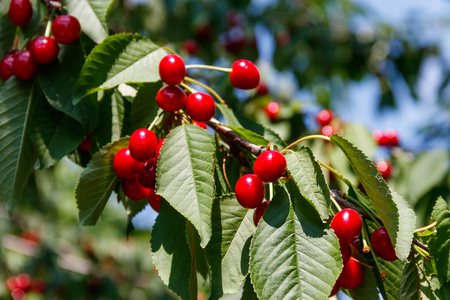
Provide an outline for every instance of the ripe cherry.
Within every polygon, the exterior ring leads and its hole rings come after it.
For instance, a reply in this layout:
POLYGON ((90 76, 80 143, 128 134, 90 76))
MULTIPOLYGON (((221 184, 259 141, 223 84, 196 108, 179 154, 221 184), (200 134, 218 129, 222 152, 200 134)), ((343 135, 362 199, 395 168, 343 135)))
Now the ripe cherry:
POLYGON ((341 241, 339 241, 340 250, 341 252, 341 257, 344 265, 345 264, 346 264, 350 258, 351 254, 351 251, 350 244, 344 243, 341 241))
POLYGON ((398 146, 399 144, 399 140, 398 135, 396 131, 397 130, 391 129, 393 128, 389 128, 385 130, 384 135, 386 138, 388 142, 388 146, 394 147, 392 146, 398 146))
POLYGON ((236 198, 240 204, 242 206, 246 208, 256 208, 264 200, 265 194, 265 189, 264 184, 256 175, 252 174, 248 174, 239 178, 235 186, 235 190, 236 198))
POLYGON ((275 101, 271 101, 266 105, 264 109, 266 114, 270 119, 272 122, 278 119, 278 116, 281 109, 281 105, 277 102, 275 101))
POLYGON ((262 82, 260 82, 257 87, 257 95, 263 96, 264 95, 268 94, 268 88, 266 84, 262 82))
POLYGON ((19 288, 18 284, 17 286, 16 278, 14 275, 13 277, 9 277, 6 282, 7 285, 10 291, 14 291, 14 290, 19 288))
POLYGON ((330 124, 333 118, 333 114, 331 110, 325 109, 323 109, 317 114, 316 119, 317 123, 322 126, 325 126, 330 124))
POLYGON ((28 0, 11 0, 8 11, 8 16, 12 23, 16 25, 17 26, 24 26, 28 24, 32 18, 33 10, 31 2, 28 0))
POLYGON ((155 188, 156 178, 156 174, 157 160, 156 158, 152 158, 142 164, 138 171, 137 177, 141 185, 147 188, 151 188, 153 189, 155 188))
POLYGON ((26 295, 25 291, 19 288, 11 292, 11 296, 13 300, 25 300, 26 295))
POLYGON ((203 122, 200 122, 193 120, 193 124, 204 129, 207 129, 207 125, 203 122))
POLYGON ((286 169, 286 160, 284 156, 280 152, 273 150, 269 150, 259 155, 254 164, 253 169, 254 173, 261 181, 266 182, 273 182, 279 179, 285 173, 286 169))
POLYGON ((131 156, 129 147, 120 149, 114 157, 113 163, 113 167, 116 175, 120 178, 125 179, 133 179, 135 178, 140 167, 141 163, 133 159, 131 156))
POLYGON ((161 148, 166 138, 165 138, 161 140, 160 140, 157 145, 155 156, 158 160, 160 154, 161 148))
POLYGON ((79 149, 86 152, 90 152, 92 145, 92 133, 93 132, 89 133, 79 146, 79 149))
POLYGON ((0 77, 4 82, 8 80, 14 73, 14 64, 16 55, 14 54, 9 54, 2 58, 2 60, 0 62, 0 77))
POLYGON ((247 60, 238 60, 233 63, 232 70, 229 75, 230 80, 232 85, 237 88, 246 90, 255 88, 258 86, 260 79, 260 75, 258 70, 256 66, 251 62, 247 60))
POLYGON ((337 282, 340 287, 347 289, 354 289, 358 287, 363 283, 364 279, 364 271, 360 263, 356 261, 351 257, 347 263, 345 264, 337 282))
POLYGON ((333 287, 332 291, 330 293, 329 298, 335 296, 338 292, 340 287, 338 283, 339 282, 336 282, 333 287))
POLYGON ((381 130, 374 130, 372 133, 372 135, 374 139, 378 144, 378 145, 383 146, 388 146, 389 144, 389 142, 387 138, 381 130))
POLYGON ((185 108, 186 113, 194 120, 201 122, 205 122, 210 120, 214 116, 215 112, 215 103, 213 99, 210 95, 205 93, 198 92, 189 95, 186 101, 185 108))
POLYGON ((140 162, 144 162, 148 160, 154 156, 156 150, 157 144, 157 138, 155 134, 151 131, 145 128, 141 128, 134 131, 130 138, 129 145, 130 154, 135 160, 140 162))
POLYGON ((149 189, 147 194, 147 198, 148 202, 153 209, 157 212, 159 212, 161 198, 163 198, 155 193, 155 189, 149 189))
POLYGON ((135 179, 123 179, 121 183, 122 189, 125 195, 129 198, 134 201, 139 201, 147 197, 147 195, 148 189, 142 186, 139 182, 137 178, 133 178, 135 179))
POLYGON ((253 217, 254 225, 257 226, 264 213, 266 209, 270 203, 270 201, 265 201, 258 205, 254 213, 253 217))
POLYGON ((186 75, 186 70, 185 65, 183 59, 179 56, 171 54, 164 57, 161 61, 159 65, 159 73, 162 81, 169 85, 177 85, 182 82, 186 75))
POLYGON ((350 244, 351 248, 352 247, 360 253, 361 253, 360 243, 360 239, 358 238, 356 239, 351 243, 350 244))
POLYGON ((356 211, 352 209, 347 208, 338 212, 334 217, 331 223, 331 227, 341 242, 348 244, 352 242, 358 237, 361 232, 362 227, 362 223, 360 215, 356 211))
POLYGON ((196 55, 198 52, 200 47, 197 41, 192 39, 187 39, 189 40, 185 40, 182 44, 182 48, 190 55, 196 55))
POLYGON ((38 72, 38 65, 34 59, 30 51, 28 49, 17 54, 15 59, 14 66, 14 74, 18 79, 23 80, 30 80, 34 78, 37 74, 38 72))
POLYGON ((329 125, 324 125, 326 126, 322 127, 321 131, 322 135, 330 137, 332 134, 337 133, 337 130, 333 127, 329 125))
POLYGON ((380 161, 376 163, 376 166, 381 174, 383 178, 384 179, 386 180, 390 178, 391 174, 392 168, 390 163, 386 161, 380 161))
POLYGON ((35 61, 40 64, 47 64, 52 62, 57 58, 60 49, 58 44, 50 37, 41 36, 32 40, 27 47, 31 52, 35 61))
POLYGON ((170 85, 164 87, 159 90, 156 96, 156 101, 159 107, 165 111, 172 113, 181 109, 184 107, 186 100, 186 95, 183 89, 177 86, 170 85))
POLYGON ((235 54, 239 53, 245 46, 246 40, 245 33, 242 27, 240 26, 234 26, 221 35, 220 40, 221 43, 227 52, 235 54))
POLYGON ((397 259, 394 247, 385 227, 380 227, 372 233, 371 242, 372 248, 377 255, 381 258, 387 261, 393 261, 397 259))
POLYGON ((68 15, 62 15, 56 18, 55 18, 52 24, 52 33, 56 42, 60 44, 69 45, 75 43, 81 35, 81 27, 78 19, 72 16, 68 15))
POLYGON ((25 273, 20 273, 16 278, 17 287, 26 291, 29 287, 30 289, 31 279, 29 275, 25 273))

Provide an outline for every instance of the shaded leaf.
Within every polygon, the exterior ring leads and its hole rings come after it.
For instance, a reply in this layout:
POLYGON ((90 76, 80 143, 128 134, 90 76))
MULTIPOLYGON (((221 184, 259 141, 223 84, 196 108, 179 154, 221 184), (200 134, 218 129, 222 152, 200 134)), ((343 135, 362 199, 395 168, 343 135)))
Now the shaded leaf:
POLYGON ((432 217, 437 223, 436 230, 436 234, 429 243, 430 254, 432 258, 432 262, 436 270, 438 281, 443 285, 450 280, 450 210, 445 200, 441 197, 439 197, 433 210, 432 217))
POLYGON ((399 299, 412 300, 417 300, 421 299, 420 284, 419 278, 418 271, 416 266, 414 257, 412 256, 410 261, 408 262, 403 270, 402 276, 400 281, 399 292, 399 299))
POLYGON ((0 57, 3 57, 2 58, 9 53, 13 44, 15 35, 16 27, 10 20, 7 14, 6 14, 0 17, 0 57))
POLYGON ((244 284, 243 289, 241 300, 258 300, 258 298, 255 292, 249 276, 247 276, 244 284))
POLYGON ((390 262, 382 260, 383 259, 378 259, 379 264, 381 265, 382 271, 386 272, 387 276, 385 280, 382 281, 388 298, 387 300, 399 300, 400 283, 402 278, 403 271, 405 267, 405 263, 398 260, 390 262))
POLYGON ((151 123, 157 115, 159 108, 156 102, 156 95, 158 91, 162 86, 162 82, 158 80, 158 82, 142 84, 138 91, 136 96, 133 101, 131 113, 131 122, 134 129, 144 128, 146 125, 151 123))
POLYGON ((227 126, 240 136, 245 139, 256 145, 266 146, 271 142, 262 136, 244 128, 240 127, 231 126, 227 126))

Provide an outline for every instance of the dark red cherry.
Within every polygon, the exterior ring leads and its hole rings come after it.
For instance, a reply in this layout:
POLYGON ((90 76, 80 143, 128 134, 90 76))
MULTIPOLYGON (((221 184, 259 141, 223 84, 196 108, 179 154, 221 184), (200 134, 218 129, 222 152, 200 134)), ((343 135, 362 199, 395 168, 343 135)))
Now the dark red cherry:
POLYGON ((189 95, 186 101, 185 108, 186 113, 194 120, 201 122, 205 122, 210 120, 214 116, 215 112, 215 103, 213 99, 210 95, 205 93, 198 92, 189 95))
POLYGON ((164 57, 161 61, 159 65, 159 71, 161 79, 163 82, 169 85, 177 85, 181 83, 186 75, 186 70, 185 65, 183 59, 179 56, 171 54, 164 57))
POLYGON ((230 80, 232 85, 237 88, 246 90, 255 88, 259 85, 260 77, 259 71, 255 65, 251 62, 247 60, 238 60, 233 63, 232 70, 229 75, 230 80))
POLYGON ((270 203, 270 201, 265 201, 258 205, 258 206, 254 212, 253 219, 255 227, 256 226, 257 226, 264 213, 266 209, 270 203))
POLYGON ((164 87, 159 90, 156 96, 156 101, 159 107, 165 111, 172 113, 181 109, 184 107, 186 100, 186 95, 183 89, 177 86, 170 85, 164 87))
POLYGON ((243 207, 248 208, 256 208, 264 200, 265 194, 265 189, 264 184, 256 175, 252 174, 248 174, 239 178, 235 186, 235 191, 236 197, 238 201, 243 207))
POLYGON ((155 189, 149 189, 147 194, 147 198, 148 202, 153 209, 157 212, 159 211, 161 199, 162 197, 158 195, 155 193, 155 189))
POLYGON ((353 257, 350 257, 349 261, 345 264, 341 273, 338 279, 337 284, 341 287, 347 289, 354 289, 358 287, 363 283, 364 279, 364 271, 360 263, 354 260, 353 257))
POLYGON ((389 145, 389 141, 388 139, 381 130, 374 130, 372 133, 372 135, 374 139, 378 144, 378 145, 383 146, 387 146, 389 145))
POLYGON ((137 176, 140 183, 143 187, 154 189, 155 187, 156 179, 156 175, 157 159, 155 158, 151 158, 143 164, 141 166, 138 171, 138 175, 137 176))
POLYGON ((32 18, 33 10, 31 2, 28 0, 11 0, 8 11, 8 16, 12 23, 16 25, 17 26, 24 26, 28 24, 32 18))
POLYGON ((333 127, 330 125, 324 125, 326 126, 322 127, 321 131, 322 135, 330 137, 332 134, 337 133, 337 130, 333 127))
POLYGON ((207 129, 207 125, 203 122, 200 122, 193 120, 193 124, 204 129, 207 129))
POLYGON ((139 201, 147 197, 147 195, 148 189, 142 186, 136 178, 132 179, 123 179, 121 183, 122 189, 125 195, 129 198, 134 201, 139 201))
POLYGON ((14 54, 9 54, 2 58, 2 60, 0 62, 0 77, 4 82, 8 80, 14 73, 14 64, 16 55, 14 54))
POLYGON ((385 130, 384 135, 386 137, 388 145, 392 147, 394 146, 398 146, 399 144, 399 140, 398 135, 396 131, 397 130, 391 129, 393 128, 389 128, 385 130))
POLYGON ((277 180, 282 177, 286 170, 286 160, 284 156, 280 152, 273 150, 269 150, 259 155, 254 164, 253 169, 254 173, 261 181, 266 182, 273 182, 277 180))
POLYGON ((340 287, 338 283, 339 282, 336 282, 333 287, 332 291, 330 293, 329 298, 335 296, 338 292, 340 287))
POLYGON ((196 55, 198 52, 200 47, 197 41, 192 39, 187 39, 189 40, 185 40, 182 44, 182 48, 190 55, 196 55))
POLYGON ((391 164, 389 162, 385 161, 380 161, 376 163, 376 166, 384 179, 386 180, 390 178, 392 170, 391 164))
POLYGON ((385 227, 380 227, 372 233, 371 242, 372 248, 377 255, 384 260, 389 261, 393 261, 398 259, 396 255, 394 247, 385 227))
POLYGON ((241 26, 234 26, 221 35, 220 40, 221 43, 227 52, 235 54, 239 53, 245 46, 246 42, 245 32, 241 26))
POLYGON ((350 244, 344 243, 340 241, 339 242, 340 247, 342 262, 343 260, 343 264, 346 264, 350 258, 351 254, 351 251, 350 244))
POLYGON ((325 109, 323 109, 317 114, 316 119, 317 123, 322 126, 329 125, 331 122, 333 118, 333 114, 331 110, 325 109))
POLYGON ((141 165, 141 163, 137 161, 132 158, 128 147, 120 149, 114 157, 113 163, 113 167, 116 174, 119 178, 126 179, 135 179, 138 171, 141 165))
POLYGON ((60 44, 69 45, 75 43, 81 35, 81 27, 78 19, 72 16, 68 15, 62 15, 54 19, 52 26, 52 33, 56 42, 60 44))
POLYGON ((158 160, 160 154, 161 148, 166 138, 165 138, 161 140, 160 140, 157 145, 155 156, 158 160))
POLYGON ((86 152, 90 152, 92 144, 92 133, 89 133, 83 141, 79 146, 79 147, 81 150, 86 152))
POLYGON ((14 74, 18 79, 23 80, 30 80, 35 78, 38 72, 38 65, 34 59, 30 51, 28 49, 17 54, 15 59, 14 66, 14 74))
POLYGON ((134 131, 130 138, 129 144, 130 154, 135 160, 140 162, 144 162, 148 160, 154 156, 156 150, 157 144, 157 138, 155 134, 151 131, 145 128, 141 128, 134 131))
POLYGON ((35 61, 40 64, 47 64, 52 62, 57 59, 60 50, 59 46, 55 41, 55 40, 50 37, 41 36, 32 40, 27 47, 31 52, 35 61))
POLYGON ((354 248, 354 249, 360 253, 361 253, 360 243, 360 239, 359 238, 355 239, 351 244, 350 242, 350 246, 354 248))
POLYGON ((260 82, 257 87, 257 95, 263 96, 264 95, 268 94, 268 88, 266 84, 262 82, 260 82))
POLYGON ((352 242, 358 237, 361 232, 362 227, 362 223, 360 215, 356 211, 352 209, 347 208, 338 212, 334 217, 331 223, 331 227, 341 242, 348 244, 352 242))
POLYGON ((270 119, 272 122, 278 119, 278 116, 280 112, 281 108, 280 104, 279 103, 275 101, 272 101, 266 105, 264 109, 266 114, 270 119))

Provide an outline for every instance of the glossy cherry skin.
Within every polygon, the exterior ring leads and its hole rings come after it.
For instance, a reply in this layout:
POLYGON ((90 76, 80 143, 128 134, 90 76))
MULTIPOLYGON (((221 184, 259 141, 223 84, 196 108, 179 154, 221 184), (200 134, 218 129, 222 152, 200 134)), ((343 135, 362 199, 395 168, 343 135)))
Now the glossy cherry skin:
POLYGON ((55 40, 50 37, 41 36, 32 40, 27 47, 31 52, 36 62, 40 64, 47 64, 52 62, 57 59, 60 50, 59 46, 55 41, 55 40))
POLYGON ((206 122, 210 120, 214 116, 215 112, 215 103, 213 99, 210 95, 205 93, 198 92, 189 95, 186 101, 185 108, 186 113, 194 120, 201 122, 206 122))
POLYGON ((136 178, 132 179, 123 179, 121 183, 122 189, 125 195, 129 198, 134 201, 139 201, 147 197, 147 195, 148 189, 142 186, 136 178))
POLYGON ((392 129, 393 128, 389 128, 385 130, 384 135, 387 140, 388 146, 394 147, 395 146, 399 146, 399 138, 397 133, 396 130, 392 129))
POLYGON ((158 142, 155 154, 155 156, 158 160, 160 154, 161 148, 162 147, 164 142, 167 139, 165 138, 163 139, 158 142))
POLYGON ((246 90, 255 88, 259 85, 260 77, 259 71, 255 65, 251 62, 247 60, 238 60, 233 63, 232 70, 229 75, 230 80, 232 85, 236 88, 242 89, 246 90))
POLYGON ((0 62, 0 76, 1 80, 5 82, 6 81, 14 74, 14 64, 16 55, 14 54, 9 54, 2 58, 0 62))
POLYGON ((138 171, 137 177, 141 185, 147 188, 151 188, 154 189, 155 187, 156 179, 156 175, 157 159, 155 158, 151 158, 143 164, 141 166, 138 171))
POLYGON ((357 238, 361 232, 362 226, 362 221, 360 215, 356 211, 352 209, 347 208, 338 212, 334 217, 331 223, 331 227, 341 242, 349 244, 357 238))
POLYGON ((341 273, 337 281, 338 285, 343 288, 348 289, 354 289, 358 287, 363 283, 364 279, 364 272, 363 268, 360 263, 354 260, 350 257, 349 261, 345 264, 341 273))
POLYGON ((342 262, 343 260, 343 264, 346 264, 350 258, 351 254, 351 251, 350 244, 344 243, 340 241, 339 242, 340 247, 342 262))
POLYGON ((149 189, 147 194, 147 198, 148 202, 153 209, 157 212, 159 212, 160 205, 162 197, 158 195, 155 193, 155 189, 149 189))
POLYGON ((336 282, 333 287, 332 291, 330 293, 329 298, 335 296, 338 292, 340 288, 339 284, 337 283, 339 282, 336 282))
POLYGON ((193 124, 204 129, 207 129, 207 125, 203 122, 200 122, 193 120, 193 124))
POLYGON ((177 55, 171 54, 164 57, 161 61, 159 65, 159 73, 162 81, 169 85, 176 85, 180 84, 186 75, 186 70, 184 62, 182 58, 177 55))
POLYGON ((326 126, 322 127, 321 131, 322 135, 330 137, 332 134, 337 133, 337 130, 333 127, 329 125, 324 125, 326 126))
POLYGON ((14 66, 14 74, 18 79, 23 80, 30 80, 35 78, 38 72, 38 65, 34 59, 30 51, 28 49, 17 54, 15 59, 14 66))
POLYGON ((386 180, 390 178, 392 170, 391 164, 389 162, 385 161, 380 161, 376 163, 376 165, 383 178, 384 179, 386 180))
POLYGON ((331 122, 333 118, 333 114, 331 110, 325 109, 323 109, 317 114, 316 119, 317 123, 322 126, 329 125, 331 122))
POLYGON ((177 86, 170 85, 164 87, 159 90, 156 96, 156 101, 159 107, 165 111, 172 113, 181 109, 185 106, 186 99, 186 95, 183 89, 177 86))
POLYGON ((134 131, 130 138, 129 145, 130 153, 134 160, 141 162, 145 162, 154 156, 156 150, 157 144, 157 138, 155 134, 151 131, 145 128, 141 128, 134 131))
POLYGON ((257 226, 265 211, 268 206, 269 206, 270 202, 271 201, 267 201, 263 202, 259 205, 258 206, 254 212, 253 219, 255 227, 256 226, 257 226))
POLYGON ((8 16, 12 23, 16 25, 17 26, 24 26, 28 24, 32 18, 33 10, 31 2, 28 0, 11 0, 8 11, 8 16))
POLYGON ((116 174, 119 178, 126 179, 135 179, 135 178, 140 167, 141 163, 133 159, 131 155, 128 147, 119 150, 114 157, 113 164, 113 168, 116 174))
POLYGON ((269 150, 259 155, 254 164, 253 169, 254 174, 263 182, 273 182, 279 179, 285 173, 286 169, 286 160, 284 156, 280 152, 273 150, 269 150))
POLYGON ((252 174, 248 174, 239 178, 235 186, 235 190, 236 198, 240 205, 246 208, 255 208, 263 202, 265 195, 265 189, 264 184, 256 175, 252 174))
POLYGON ((278 119, 278 116, 281 109, 281 107, 279 103, 275 101, 273 101, 269 103, 264 107, 264 110, 266 114, 270 119, 272 121, 274 121, 278 119))
POLYGON ((52 24, 52 33, 56 42, 60 44, 69 45, 75 43, 81 35, 81 27, 78 19, 72 16, 68 15, 62 15, 56 18, 55 18, 52 24))
POLYGON ((372 233, 371 242, 372 248, 377 255, 384 260, 389 261, 393 261, 398 259, 396 255, 394 247, 385 227, 380 227, 372 233))

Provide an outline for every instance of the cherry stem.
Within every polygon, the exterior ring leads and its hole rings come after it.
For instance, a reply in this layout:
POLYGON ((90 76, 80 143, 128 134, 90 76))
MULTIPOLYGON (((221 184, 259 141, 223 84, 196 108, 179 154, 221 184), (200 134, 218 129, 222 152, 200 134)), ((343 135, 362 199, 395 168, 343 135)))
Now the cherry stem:
POLYGON ((196 90, 187 84, 182 82, 180 85, 186 89, 191 93, 195 93, 198 91, 196 90))
POLYGON ((52 22, 55 9, 54 11, 53 7, 52 9, 49 16, 46 27, 44 36, 46 37, 50 37, 51 33, 52 22))
POLYGON ((414 244, 413 243, 413 247, 416 252, 428 260, 430 259, 430 255, 429 252, 426 251, 418 246, 414 244))
POLYGON ((157 124, 161 117, 164 113, 164 111, 163 111, 159 113, 155 118, 148 128, 148 130, 150 130, 151 131, 156 124, 157 124))
POLYGON ((229 188, 232 193, 233 189, 232 189, 227 176, 226 169, 226 157, 225 155, 223 159, 223 163, 222 165, 224 177, 228 187, 229 187, 229 188))
POLYGON ((331 141, 329 137, 322 135, 311 135, 299 139, 295 141, 289 145, 281 151, 279 152, 283 153, 287 151, 286 150, 293 148, 293 147, 302 142, 308 140, 316 139, 320 139, 328 141, 331 141))
POLYGON ((176 55, 178 55, 175 51, 167 47, 162 47, 160 48, 166 50, 166 51, 176 55))
POLYGON ((16 32, 15 38, 13 43, 12 48, 11 50, 13 51, 18 49, 18 47, 20 40, 19 31, 20 33, 20 27, 17 27, 16 32))
POLYGON ((341 207, 333 196, 329 198, 331 199, 331 200, 333 204, 334 204, 338 211, 341 211, 342 209, 341 207))
POLYGON ((195 84, 200 86, 204 88, 210 92, 210 93, 214 95, 217 100, 222 104, 226 104, 226 103, 220 95, 214 90, 208 86, 196 80, 189 77, 185 77, 184 80, 195 84))
MULTIPOLYGON (((336 176, 340 179, 350 187, 352 185, 350 181, 347 179, 340 173, 335 169, 328 165, 317 160, 318 163, 323 167, 327 169, 336 176)), ((280 151, 283 153, 284 150, 280 151)))
MULTIPOLYGON (((382 270, 375 253, 369 240, 368 237, 367 225, 365 220, 363 220, 362 232, 363 240, 366 240, 367 243, 370 248, 370 251, 371 253, 376 266, 380 274, 380 275, 383 273, 382 270)), ((381 277, 383 276, 379 276, 381 277)), ((384 279, 383 277, 382 279, 384 279)))
POLYGON ((354 257, 351 257, 351 259, 360 264, 370 269, 373 269, 373 266, 371 266, 360 261, 354 257))
POLYGON ((217 71, 226 73, 230 73, 232 70, 232 68, 226 68, 213 66, 207 65, 186 65, 186 69, 205 69, 217 71))
POLYGON ((434 222, 430 224, 421 228, 414 230, 414 233, 418 233, 432 228, 436 226, 437 224, 437 222, 434 222))

